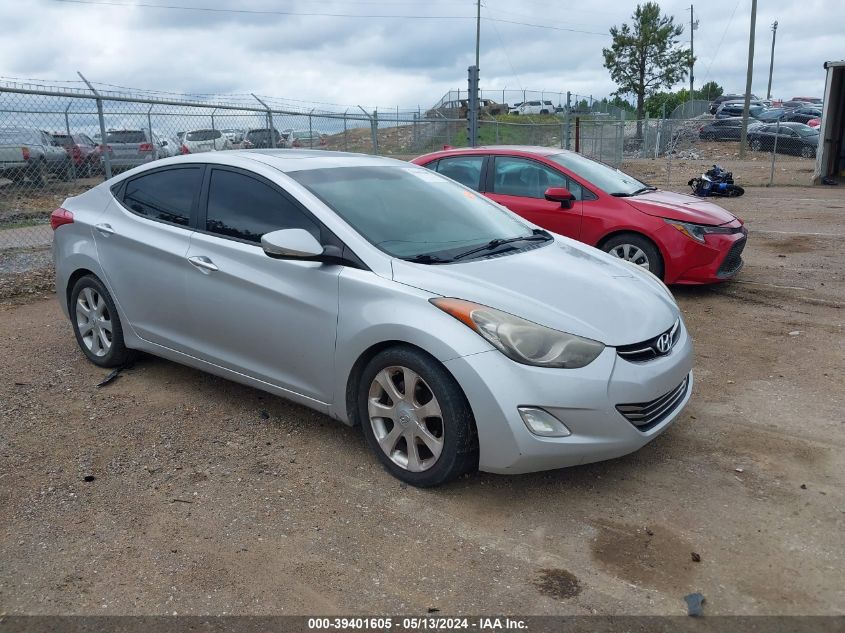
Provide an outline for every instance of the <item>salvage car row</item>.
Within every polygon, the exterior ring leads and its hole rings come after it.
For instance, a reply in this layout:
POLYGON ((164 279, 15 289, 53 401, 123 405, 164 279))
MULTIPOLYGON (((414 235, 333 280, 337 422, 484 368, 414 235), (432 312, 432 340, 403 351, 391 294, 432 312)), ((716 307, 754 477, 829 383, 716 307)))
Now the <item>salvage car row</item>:
POLYGON ((1 127, 0 132, 0 176, 15 181, 28 181, 40 187, 45 186, 51 173, 64 181, 77 177, 89 177, 103 172, 106 154, 113 172, 122 171, 157 160, 178 155, 237 149, 268 148, 320 148, 326 145, 326 135, 306 130, 289 129, 282 131, 259 128, 245 130, 233 129, 202 129, 180 132, 171 137, 147 128, 107 130, 105 143, 98 132, 93 137, 83 133, 52 133, 34 128, 18 127, 1 127))

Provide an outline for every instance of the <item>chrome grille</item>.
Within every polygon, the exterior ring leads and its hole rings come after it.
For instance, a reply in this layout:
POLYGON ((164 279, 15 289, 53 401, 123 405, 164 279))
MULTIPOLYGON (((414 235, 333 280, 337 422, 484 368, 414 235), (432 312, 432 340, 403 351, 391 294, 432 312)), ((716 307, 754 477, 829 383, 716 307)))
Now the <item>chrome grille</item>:
POLYGON ((652 401, 643 403, 621 404, 616 406, 617 410, 630 422, 640 430, 646 431, 660 423, 675 411, 687 392, 690 377, 686 377, 682 383, 669 392, 652 401))
POLYGON ((666 354, 657 351, 657 341, 664 334, 668 333, 671 338, 671 347, 669 351, 673 348, 678 341, 681 333, 680 320, 676 320, 675 324, 668 330, 659 334, 651 339, 638 343, 616 347, 617 353, 621 358, 631 362, 645 362, 666 354))

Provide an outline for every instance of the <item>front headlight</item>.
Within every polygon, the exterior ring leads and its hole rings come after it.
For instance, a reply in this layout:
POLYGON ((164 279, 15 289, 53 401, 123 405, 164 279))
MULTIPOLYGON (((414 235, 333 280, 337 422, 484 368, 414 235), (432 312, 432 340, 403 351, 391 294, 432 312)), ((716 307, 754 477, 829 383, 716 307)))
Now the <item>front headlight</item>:
POLYGON ((695 224, 682 222, 675 220, 663 218, 665 222, 687 236, 701 243, 705 243, 705 235, 710 234, 731 234, 737 231, 735 228, 695 224))
POLYGON ((455 298, 433 298, 431 303, 471 328, 512 360, 524 364, 543 367, 566 368, 580 368, 586 366, 598 357, 604 348, 604 343, 555 330, 486 306, 455 298))

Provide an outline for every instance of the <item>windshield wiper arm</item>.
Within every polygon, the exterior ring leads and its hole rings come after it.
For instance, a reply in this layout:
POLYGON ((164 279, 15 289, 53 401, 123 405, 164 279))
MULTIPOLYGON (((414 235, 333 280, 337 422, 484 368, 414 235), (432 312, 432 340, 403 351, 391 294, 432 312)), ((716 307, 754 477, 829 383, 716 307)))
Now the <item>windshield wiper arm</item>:
POLYGON ((435 255, 429 254, 419 254, 409 258, 402 258, 406 260, 414 263, 429 264, 438 264, 447 263, 453 261, 451 258, 441 258, 435 255))
POLYGON ((516 242, 525 241, 546 241, 553 238, 548 232, 538 229, 534 229, 532 235, 504 239, 500 238, 494 239, 482 246, 474 248, 454 256, 452 260, 458 260, 477 253, 495 249, 500 246, 516 242))
POLYGON ((648 191, 652 191, 657 190, 657 187, 647 185, 643 187, 638 189, 629 195, 636 195, 647 192, 648 191))

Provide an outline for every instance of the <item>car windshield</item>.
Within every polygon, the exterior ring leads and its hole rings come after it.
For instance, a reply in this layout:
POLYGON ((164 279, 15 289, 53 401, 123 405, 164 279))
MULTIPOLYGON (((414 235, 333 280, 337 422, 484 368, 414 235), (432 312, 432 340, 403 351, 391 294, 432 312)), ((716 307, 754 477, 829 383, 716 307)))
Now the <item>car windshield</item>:
POLYGON ((627 196, 653 189, 652 187, 621 171, 604 164, 574 153, 562 153, 547 156, 553 161, 564 167, 585 180, 610 194, 627 196))
POLYGON ((482 246, 493 241, 535 236, 532 228, 507 211, 478 194, 440 175, 420 167, 356 166, 305 170, 288 172, 289 176, 310 190, 372 244, 392 256, 407 259, 430 257, 445 260, 469 248, 482 246))

